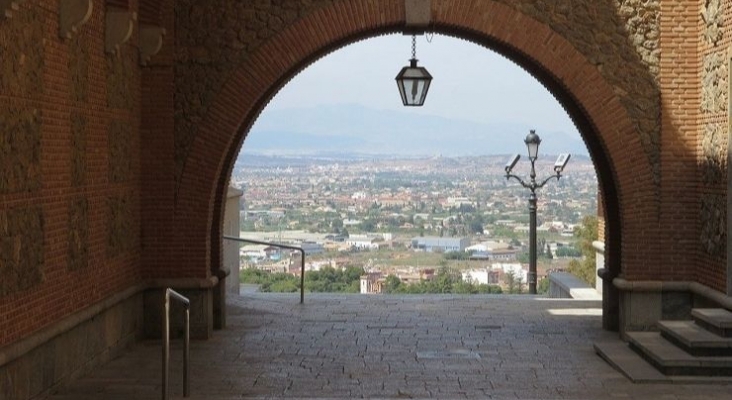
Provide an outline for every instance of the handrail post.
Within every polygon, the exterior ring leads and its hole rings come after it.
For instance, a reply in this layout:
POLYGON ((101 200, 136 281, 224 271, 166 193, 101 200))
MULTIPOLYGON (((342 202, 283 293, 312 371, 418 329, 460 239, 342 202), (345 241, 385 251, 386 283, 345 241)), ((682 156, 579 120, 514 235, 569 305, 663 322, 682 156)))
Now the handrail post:
POLYGON ((168 400, 169 367, 169 348, 170 344, 169 333, 169 321, 170 299, 168 291, 166 288, 163 315, 163 325, 162 329, 163 341, 163 354, 162 373, 163 377, 162 390, 162 400, 168 400))
POLYGON ((300 304, 304 304, 304 293, 305 287, 304 289, 305 281, 305 251, 302 249, 300 249, 301 255, 301 281, 300 300, 300 304))
POLYGON ((250 239, 246 239, 238 237, 224 235, 223 238, 229 240, 241 242, 272 246, 282 248, 299 251, 301 254, 301 277, 300 304, 304 304, 304 294, 305 258, 305 250, 300 247, 292 246, 276 243, 261 241, 250 239))
POLYGON ((162 333, 163 337, 163 352, 162 373, 163 377, 162 388, 162 400, 168 400, 169 396, 168 384, 169 380, 170 346, 170 337, 169 333, 170 329, 170 299, 172 298, 181 302, 185 308, 184 319, 185 330, 184 341, 184 353, 183 358, 184 366, 183 381, 184 389, 183 387, 184 397, 189 397, 189 383, 188 379, 189 373, 189 358, 190 336, 190 300, 171 289, 166 288, 164 298, 164 309, 162 333))
POLYGON ((189 371, 190 367, 189 363, 190 355, 190 311, 189 307, 186 307, 185 312, 185 324, 184 349, 183 361, 184 363, 184 374, 183 376, 184 388, 183 397, 189 397, 190 392, 189 371))

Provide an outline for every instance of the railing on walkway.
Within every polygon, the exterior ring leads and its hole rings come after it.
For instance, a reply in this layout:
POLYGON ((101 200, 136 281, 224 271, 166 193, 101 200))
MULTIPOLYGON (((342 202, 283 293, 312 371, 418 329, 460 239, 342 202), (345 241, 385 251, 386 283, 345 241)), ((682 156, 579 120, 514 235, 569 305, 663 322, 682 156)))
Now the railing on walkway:
POLYGON ((240 242, 271 246, 276 247, 293 250, 299 251, 301 254, 301 271, 300 294, 300 303, 303 304, 304 302, 304 294, 305 262, 305 251, 299 247, 286 245, 277 243, 267 242, 224 235, 223 238, 229 240, 240 242))
POLYGON ((182 303, 185 309, 184 318, 185 331, 184 340, 184 348, 183 361, 184 365, 183 378, 183 397, 189 397, 189 383, 188 379, 189 373, 189 358, 190 336, 190 300, 168 287, 165 292, 163 323, 163 370, 162 399, 167 400, 169 396, 168 386, 169 378, 170 348, 170 337, 169 333, 170 327, 170 302, 171 298, 182 303))

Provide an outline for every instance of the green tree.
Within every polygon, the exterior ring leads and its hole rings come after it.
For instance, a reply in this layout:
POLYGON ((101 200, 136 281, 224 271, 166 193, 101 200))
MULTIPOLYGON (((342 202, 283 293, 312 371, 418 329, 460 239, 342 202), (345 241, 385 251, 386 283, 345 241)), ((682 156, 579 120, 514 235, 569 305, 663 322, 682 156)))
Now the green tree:
POLYGON ((537 293, 540 294, 547 294, 549 291, 550 282, 549 278, 545 277, 540 280, 537 285, 537 293))
POLYGON ((568 272, 574 275, 592 286, 595 286, 596 270, 596 262, 595 251, 592 245, 593 241, 597 240, 598 234, 598 221, 596 216, 585 216, 582 221, 581 225, 575 228, 574 235, 578 240, 578 244, 583 257, 582 260, 571 260, 568 266, 568 272))
POLYGON ((387 275, 383 289, 384 293, 399 293, 402 286, 402 282, 397 276, 393 275, 387 275))
POLYGON ((523 290, 523 286, 521 277, 512 270, 510 270, 504 274, 504 282, 506 283, 509 294, 520 294, 523 290))

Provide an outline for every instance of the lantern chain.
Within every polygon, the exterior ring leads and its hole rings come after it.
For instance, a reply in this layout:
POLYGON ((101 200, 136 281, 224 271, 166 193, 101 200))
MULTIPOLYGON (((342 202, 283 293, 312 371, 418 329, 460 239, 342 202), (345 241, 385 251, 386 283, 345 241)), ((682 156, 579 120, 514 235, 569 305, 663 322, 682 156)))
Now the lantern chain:
POLYGON ((412 38, 412 59, 416 59, 416 35, 413 35, 412 38))

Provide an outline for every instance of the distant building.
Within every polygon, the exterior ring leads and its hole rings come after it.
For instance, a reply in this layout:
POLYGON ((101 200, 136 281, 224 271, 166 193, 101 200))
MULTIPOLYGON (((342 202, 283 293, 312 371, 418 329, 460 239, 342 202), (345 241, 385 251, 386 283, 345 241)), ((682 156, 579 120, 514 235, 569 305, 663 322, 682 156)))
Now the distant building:
POLYGON ((372 272, 374 273, 369 273, 360 277, 360 294, 371 294, 382 293, 385 282, 385 278, 381 272, 372 272))
POLYGON ((346 244, 347 244, 358 250, 378 250, 380 246, 376 238, 354 238, 350 237, 346 240, 346 244))
POLYGON ((491 270, 500 273, 501 278, 505 275, 510 273, 514 275, 517 279, 524 283, 528 282, 528 271, 519 263, 495 263, 491 265, 491 270))
POLYGON ((436 237, 416 237, 412 239, 412 249, 423 250, 427 252, 449 252, 464 251, 470 244, 470 239, 465 237, 456 238, 436 237))
POLYGON ((462 272, 462 281, 469 283, 476 284, 497 285, 501 284, 504 273, 502 269, 496 269, 485 267, 487 268, 480 268, 467 270, 462 272))
POLYGON ((324 252, 324 246, 321 244, 313 242, 301 242, 300 247, 304 250, 305 254, 305 255, 309 255, 320 254, 324 252))
POLYGON ((516 260, 516 254, 519 252, 509 243, 491 241, 487 241, 465 248, 468 252, 472 251, 471 259, 497 261, 512 261, 516 260))

